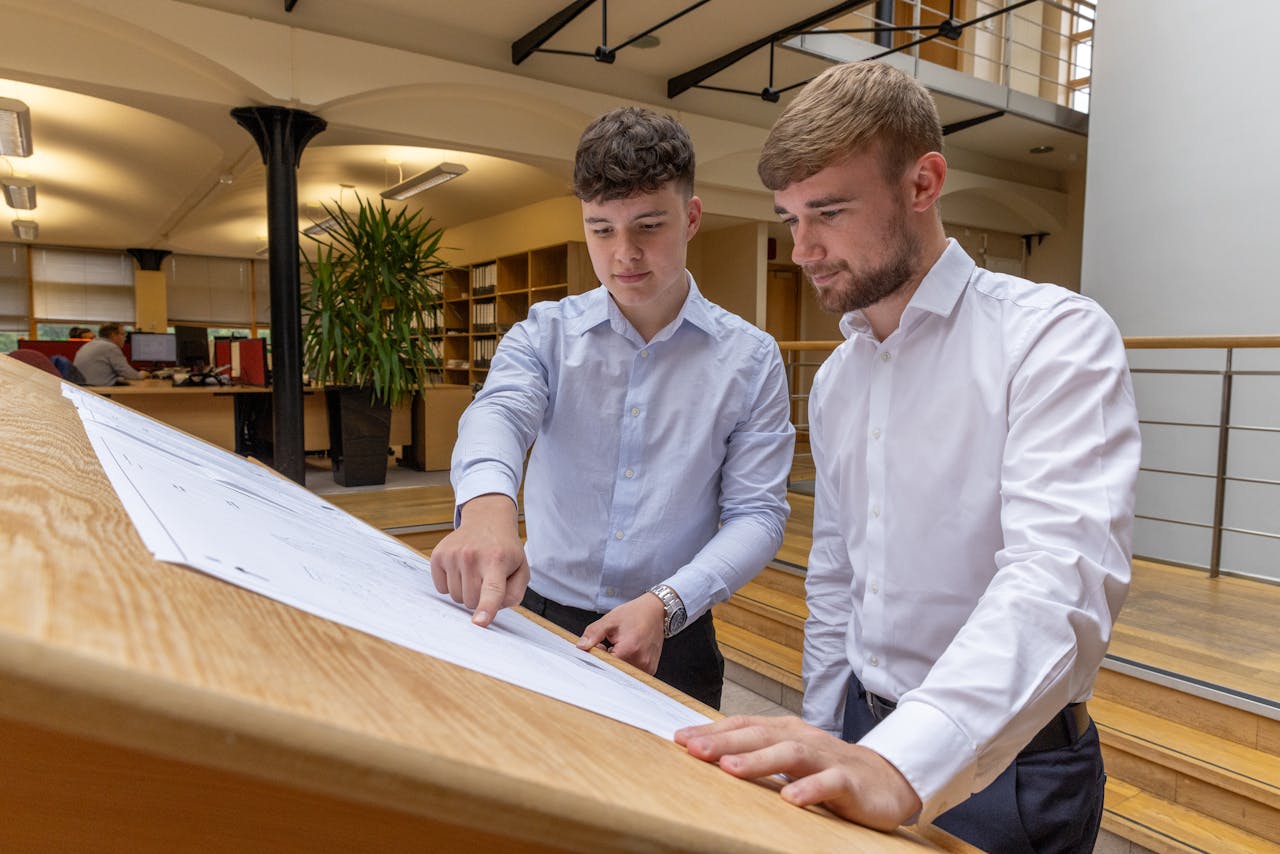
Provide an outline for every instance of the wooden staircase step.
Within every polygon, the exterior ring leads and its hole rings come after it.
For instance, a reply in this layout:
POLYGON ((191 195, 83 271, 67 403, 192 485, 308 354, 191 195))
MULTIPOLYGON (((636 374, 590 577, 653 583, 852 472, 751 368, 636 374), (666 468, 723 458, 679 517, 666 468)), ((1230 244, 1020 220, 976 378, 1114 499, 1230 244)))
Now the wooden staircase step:
POLYGON ((760 582, 758 578, 743 586, 731 598, 740 600, 744 606, 775 617, 780 622, 802 629, 808 613, 804 597, 780 590, 760 582))
POLYGON ((797 622, 795 617, 752 601, 735 596, 728 602, 716 604, 712 609, 717 622, 733 626, 799 653, 803 648, 803 621, 797 622))
POLYGON ((1262 854, 1266 852, 1280 852, 1280 845, 1205 814, 1158 797, 1110 776, 1106 786, 1104 813, 1102 823, 1104 829, 1160 854, 1207 854, 1262 854))
POLYGON ((1207 814, 1276 843, 1280 843, 1280 766, 1274 756, 1097 696, 1090 703, 1090 709, 1098 726, 1109 774, 1166 801, 1207 814))
POLYGON ((802 691, 800 672, 802 655, 800 651, 760 636, 738 626, 720 620, 717 613, 716 628, 717 639, 725 658, 796 691, 802 691))
POLYGON ((796 570, 783 567, 767 566, 753 579, 753 583, 761 585, 796 598, 803 604, 805 598, 805 575, 803 571, 796 570))
POLYGON ((1099 673, 1094 691, 1096 697, 1115 701, 1205 733, 1263 751, 1280 758, 1280 721, 1264 717, 1249 711, 1230 707, 1216 701, 1110 669, 1105 664, 1099 673))

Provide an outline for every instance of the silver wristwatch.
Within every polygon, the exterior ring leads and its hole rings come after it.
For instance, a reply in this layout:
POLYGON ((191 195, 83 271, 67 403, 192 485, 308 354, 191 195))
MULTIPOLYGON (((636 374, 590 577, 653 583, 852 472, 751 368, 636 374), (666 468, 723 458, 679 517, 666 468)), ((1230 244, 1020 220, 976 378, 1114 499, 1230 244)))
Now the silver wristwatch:
POLYGON ((667 584, 659 584, 650 588, 650 592, 656 595, 662 602, 665 610, 664 631, 664 637, 669 638, 676 634, 684 627, 687 616, 684 604, 678 593, 667 584))

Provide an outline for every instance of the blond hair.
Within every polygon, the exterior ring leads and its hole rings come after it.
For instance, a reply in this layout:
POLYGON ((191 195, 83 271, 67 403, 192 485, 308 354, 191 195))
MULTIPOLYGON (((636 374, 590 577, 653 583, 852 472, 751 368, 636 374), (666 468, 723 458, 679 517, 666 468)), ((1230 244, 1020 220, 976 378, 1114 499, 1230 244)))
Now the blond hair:
POLYGON ((941 150, 942 139, 939 115, 930 94, 918 81, 891 66, 877 62, 856 62, 833 66, 808 83, 782 113, 765 141, 758 164, 758 173, 766 188, 778 190, 819 173, 822 169, 879 143, 887 180, 896 180, 907 165, 927 152, 941 150))

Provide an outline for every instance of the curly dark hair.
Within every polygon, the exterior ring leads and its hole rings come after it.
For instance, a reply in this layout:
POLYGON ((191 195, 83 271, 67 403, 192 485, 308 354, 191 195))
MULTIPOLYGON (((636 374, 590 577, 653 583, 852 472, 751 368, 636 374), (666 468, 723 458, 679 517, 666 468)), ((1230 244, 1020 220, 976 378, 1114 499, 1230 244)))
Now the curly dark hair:
POLYGON ((582 201, 610 201, 656 191, 673 180, 686 198, 692 196, 696 158, 687 130, 673 117, 637 107, 624 107, 604 115, 592 122, 582 134, 575 156, 573 187, 575 195, 582 201))

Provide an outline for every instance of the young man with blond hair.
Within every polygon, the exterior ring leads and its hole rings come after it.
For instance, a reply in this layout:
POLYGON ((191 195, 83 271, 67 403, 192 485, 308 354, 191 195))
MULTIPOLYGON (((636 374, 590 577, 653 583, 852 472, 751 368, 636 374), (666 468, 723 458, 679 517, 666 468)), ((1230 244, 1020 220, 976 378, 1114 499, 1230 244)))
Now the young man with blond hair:
POLYGON ((1133 505, 1140 437, 1124 347, 1115 325, 1095 303, 1074 292, 980 269, 944 232, 938 205, 946 175, 938 116, 929 94, 916 81, 885 64, 856 63, 830 68, 807 86, 781 115, 763 147, 758 169, 794 239, 793 260, 804 269, 823 308, 840 314, 845 340, 816 374, 810 397, 810 436, 817 473, 813 546, 808 567, 803 719, 731 719, 676 734, 690 752, 742 777, 789 774, 782 796, 795 804, 823 803, 848 819, 886 830, 911 821, 930 821, 986 851, 1090 851, 1100 823, 1104 777, 1096 732, 1085 706, 1129 583, 1133 505))
POLYGON ((685 266, 687 246, 701 224, 701 200, 693 194, 694 154, 688 134, 676 120, 640 108, 624 108, 600 117, 584 131, 575 157, 574 190, 582 203, 587 249, 602 286, 585 294, 531 306, 529 317, 502 338, 483 389, 461 419, 451 469, 458 527, 431 552, 436 587, 474 610, 474 622, 487 626, 498 609, 520 603, 581 637, 581 648, 605 645, 613 654, 713 707, 719 707, 724 668, 709 610, 761 570, 780 546, 786 514, 785 483, 795 442, 780 348, 769 335, 704 299, 685 266), (528 545, 519 542, 515 501, 531 444, 524 495, 528 545))

